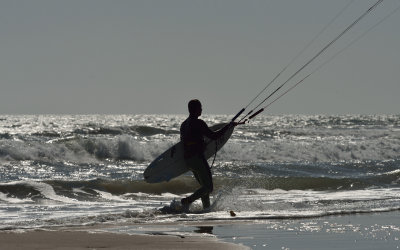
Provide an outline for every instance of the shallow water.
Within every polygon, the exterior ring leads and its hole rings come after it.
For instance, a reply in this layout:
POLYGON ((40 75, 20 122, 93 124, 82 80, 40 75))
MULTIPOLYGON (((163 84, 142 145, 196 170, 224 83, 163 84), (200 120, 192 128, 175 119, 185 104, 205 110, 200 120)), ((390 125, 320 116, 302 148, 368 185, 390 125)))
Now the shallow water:
POLYGON ((390 213, 375 213, 335 216, 329 216, 305 219, 277 219, 238 221, 232 222, 208 224, 204 222, 200 224, 192 223, 146 225, 125 225, 115 226, 99 229, 95 229, 94 232, 109 232, 123 234, 166 235, 183 238, 190 236, 198 236, 206 238, 217 238, 224 241, 243 245, 253 249, 305 249, 358 249, 362 250, 369 249, 400 249, 400 222, 398 212, 392 212, 390 213))

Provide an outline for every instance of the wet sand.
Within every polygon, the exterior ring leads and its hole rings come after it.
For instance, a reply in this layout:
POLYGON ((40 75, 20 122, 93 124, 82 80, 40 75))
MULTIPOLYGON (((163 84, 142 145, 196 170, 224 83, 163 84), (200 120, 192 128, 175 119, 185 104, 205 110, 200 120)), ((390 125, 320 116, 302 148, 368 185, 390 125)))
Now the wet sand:
MULTIPOLYGON (((178 223, 120 224, 111 224, 72 228, 61 228, 54 231, 44 230, 19 233, 15 231, 4 231, 0 233, 0 249, 116 249, 268 249, 326 249, 330 250, 341 249, 355 249, 360 250, 371 249, 400 249, 400 214, 398 209, 391 212, 375 213, 361 213, 310 218, 294 219, 277 219, 221 221, 222 220, 197 222, 189 221, 182 221, 178 223)), ((240 217, 240 212, 237 212, 237 217, 240 217)))
POLYGON ((16 250, 39 249, 129 249, 218 249, 222 250, 227 249, 247 249, 246 247, 229 243, 220 242, 216 239, 191 236, 187 237, 181 236, 145 235, 132 235, 108 233, 91 233, 83 231, 61 231, 34 231, 19 233, 11 232, 4 232, 0 233, 0 249, 16 250))

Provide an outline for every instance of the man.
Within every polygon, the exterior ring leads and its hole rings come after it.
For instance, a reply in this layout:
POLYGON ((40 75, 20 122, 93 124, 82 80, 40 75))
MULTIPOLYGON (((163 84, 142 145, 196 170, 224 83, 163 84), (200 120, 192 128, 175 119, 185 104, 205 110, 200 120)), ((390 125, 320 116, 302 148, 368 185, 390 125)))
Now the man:
POLYGON ((188 209, 191 203, 200 198, 202 199, 203 207, 205 209, 210 207, 210 200, 209 195, 213 190, 213 182, 210 167, 204 155, 205 145, 204 140, 204 136, 214 140, 222 136, 229 127, 237 124, 231 123, 218 131, 212 132, 204 121, 198 118, 202 113, 202 106, 200 101, 196 99, 189 101, 188 105, 189 113, 189 117, 182 123, 180 128, 181 140, 184 145, 184 155, 185 161, 188 167, 193 173, 195 177, 201 186, 201 187, 188 197, 182 199, 181 202, 184 209, 188 209))

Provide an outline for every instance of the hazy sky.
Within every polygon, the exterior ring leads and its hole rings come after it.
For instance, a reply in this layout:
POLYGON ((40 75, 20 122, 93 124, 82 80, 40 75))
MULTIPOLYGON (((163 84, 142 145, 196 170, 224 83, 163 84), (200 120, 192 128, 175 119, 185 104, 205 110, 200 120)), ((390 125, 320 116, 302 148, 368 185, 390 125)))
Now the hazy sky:
MULTIPOLYGON (((111 113, 117 114, 164 113, 187 113, 187 101, 195 97, 202 101, 204 113, 221 114, 233 114, 248 103, 269 81, 289 63, 306 44, 345 7, 349 0, 197 0, 139 0, 0 0, 0 114, 52 114, 111 113)), ((399 10, 336 58, 270 107, 266 113, 281 114, 333 114, 360 113, 364 114, 385 113, 399 114, 400 100, 400 12, 399 10)), ((271 90, 279 85, 372 5, 376 0, 356 0, 343 14, 288 70, 271 90)), ((297 81, 400 5, 400 0, 384 0, 382 4, 322 56, 301 73, 297 81)))

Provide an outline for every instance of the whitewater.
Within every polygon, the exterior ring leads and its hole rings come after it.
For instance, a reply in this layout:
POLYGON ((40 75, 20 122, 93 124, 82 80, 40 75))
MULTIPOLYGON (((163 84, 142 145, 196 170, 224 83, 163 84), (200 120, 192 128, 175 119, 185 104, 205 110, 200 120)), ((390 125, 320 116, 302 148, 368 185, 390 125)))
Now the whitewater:
MULTIPOLYGON (((167 183, 149 184, 143 181, 143 171, 154 158, 179 141, 179 128, 186 115, 0 115, 0 230, 18 230, 117 223, 150 223, 189 221, 213 221, 258 220, 320 217, 359 213, 370 213, 400 210, 400 115, 263 115, 248 124, 237 126, 230 140, 218 153, 213 167, 214 191, 211 196, 212 210, 207 212, 202 211, 200 200, 194 203, 187 214, 165 214, 158 210, 193 192, 199 186, 190 172, 167 183), (236 216, 231 216, 230 210, 235 212, 236 216)), ((202 117, 209 126, 230 121, 231 115, 207 115, 202 117)))

